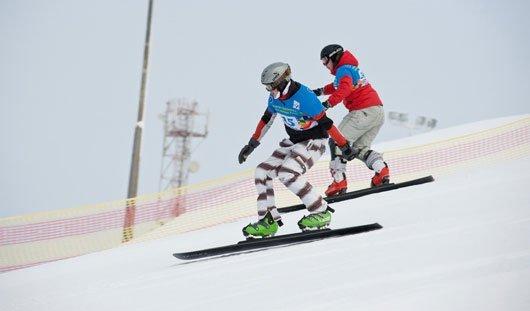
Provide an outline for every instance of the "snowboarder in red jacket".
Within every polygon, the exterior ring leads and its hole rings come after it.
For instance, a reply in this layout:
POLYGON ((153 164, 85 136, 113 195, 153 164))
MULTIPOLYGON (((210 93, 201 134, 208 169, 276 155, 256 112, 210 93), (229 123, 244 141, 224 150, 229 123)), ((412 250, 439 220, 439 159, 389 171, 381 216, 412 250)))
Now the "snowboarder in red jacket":
MULTIPOLYGON (((371 181, 371 186, 378 186, 389 182, 389 170, 380 153, 370 149, 372 143, 384 122, 384 114, 383 105, 377 93, 367 80, 365 75, 359 68, 359 63, 352 53, 343 49, 339 44, 331 44, 323 48, 320 55, 322 63, 335 77, 333 82, 321 88, 312 91, 318 96, 330 95, 328 99, 322 103, 324 107, 331 108, 342 102, 349 112, 343 119, 339 125, 339 130, 353 145, 357 158, 364 162, 368 168, 376 172, 371 181)), ((346 192, 347 187, 346 168, 346 161, 342 156, 332 140, 329 141, 331 154, 330 169, 333 181, 326 191, 326 195, 331 196, 346 192)))

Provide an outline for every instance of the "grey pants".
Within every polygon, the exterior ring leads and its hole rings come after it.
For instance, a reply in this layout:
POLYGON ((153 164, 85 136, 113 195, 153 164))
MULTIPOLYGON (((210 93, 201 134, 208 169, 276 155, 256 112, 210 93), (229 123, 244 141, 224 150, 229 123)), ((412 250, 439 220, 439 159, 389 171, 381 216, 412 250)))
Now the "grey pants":
MULTIPOLYGON (((367 151, 370 150, 370 147, 376 136, 384 123, 385 117, 384 111, 382 106, 374 106, 363 109, 350 111, 342 120, 338 128, 348 141, 354 145, 355 147, 360 149, 358 157, 362 159, 367 151)), ((340 150, 336 153, 340 155, 340 150)))
MULTIPOLYGON (((363 109, 350 111, 343 119, 339 125, 338 128, 350 143, 353 143, 354 148, 359 150, 357 158, 364 162, 370 169, 373 162, 383 158, 377 153, 373 151, 368 164, 365 157, 370 149, 371 145, 382 126, 384 122, 385 118, 384 110, 382 106, 373 106, 363 109)), ((345 177, 346 167, 346 162, 338 156, 330 162, 330 170, 332 175, 336 181, 340 181, 345 177)), ((337 147, 335 152, 338 155, 342 154, 337 147)))
POLYGON ((286 187, 300 198, 310 213, 315 213, 322 212, 327 209, 327 205, 320 194, 308 183, 303 175, 313 166, 324 153, 326 148, 326 139, 322 139, 310 140, 294 144, 289 139, 284 139, 280 144, 280 148, 276 149, 268 159, 258 165, 255 171, 255 183, 258 194, 257 203, 258 215, 260 219, 264 217, 270 211, 274 219, 280 219, 280 215, 275 205, 273 185, 273 179, 278 178, 286 187))

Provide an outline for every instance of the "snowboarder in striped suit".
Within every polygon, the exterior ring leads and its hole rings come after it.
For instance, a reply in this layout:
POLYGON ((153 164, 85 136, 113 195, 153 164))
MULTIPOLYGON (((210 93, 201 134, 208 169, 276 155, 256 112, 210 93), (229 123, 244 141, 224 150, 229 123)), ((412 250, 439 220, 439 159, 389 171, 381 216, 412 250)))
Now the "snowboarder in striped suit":
POLYGON ((352 160, 355 156, 352 149, 347 141, 326 115, 325 110, 318 98, 308 87, 291 79, 291 69, 289 65, 278 61, 266 67, 262 72, 261 80, 270 94, 267 108, 260 120, 254 133, 248 143, 242 149, 238 157, 239 163, 243 163, 257 146, 278 115, 282 118, 289 138, 283 139, 280 143, 280 147, 274 151, 268 159, 258 165, 255 171, 255 183, 258 194, 257 202, 258 216, 259 220, 255 223, 245 226, 243 230, 244 236, 261 237, 266 237, 274 235, 282 224, 280 215, 275 205, 273 185, 273 179, 278 178, 286 187, 300 198, 310 214, 303 217, 298 223, 299 227, 303 230, 321 229, 329 225, 331 218, 331 213, 322 197, 303 176, 325 152, 325 146, 329 135, 333 139, 345 158, 352 160))

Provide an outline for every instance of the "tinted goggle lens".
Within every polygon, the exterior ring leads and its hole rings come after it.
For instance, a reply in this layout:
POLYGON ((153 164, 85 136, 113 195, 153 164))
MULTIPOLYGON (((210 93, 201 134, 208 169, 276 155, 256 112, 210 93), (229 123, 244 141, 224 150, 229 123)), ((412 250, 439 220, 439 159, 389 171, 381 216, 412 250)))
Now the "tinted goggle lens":
POLYGON ((325 57, 321 59, 324 66, 327 66, 328 62, 329 64, 330 59, 327 57, 325 57))

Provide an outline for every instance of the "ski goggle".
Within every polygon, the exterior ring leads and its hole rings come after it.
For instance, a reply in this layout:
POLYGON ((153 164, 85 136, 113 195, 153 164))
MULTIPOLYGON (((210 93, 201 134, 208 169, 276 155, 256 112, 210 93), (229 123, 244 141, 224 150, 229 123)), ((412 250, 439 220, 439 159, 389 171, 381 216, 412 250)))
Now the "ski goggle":
POLYGON ((322 58, 321 60, 324 66, 327 66, 328 64, 331 60, 330 58, 326 57, 322 58))
POLYGON ((266 90, 270 92, 278 88, 279 86, 282 82, 283 81, 276 81, 276 83, 265 84, 265 86, 266 90))
POLYGON ((271 85, 273 84, 268 84, 266 85, 265 86, 266 90, 270 92, 274 89, 275 89, 275 86, 271 85))

